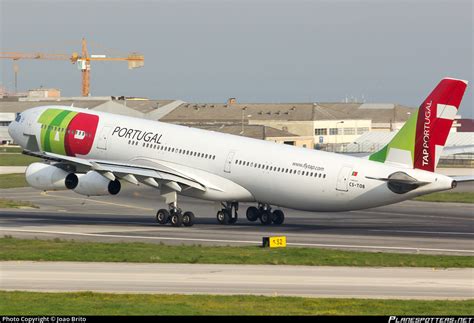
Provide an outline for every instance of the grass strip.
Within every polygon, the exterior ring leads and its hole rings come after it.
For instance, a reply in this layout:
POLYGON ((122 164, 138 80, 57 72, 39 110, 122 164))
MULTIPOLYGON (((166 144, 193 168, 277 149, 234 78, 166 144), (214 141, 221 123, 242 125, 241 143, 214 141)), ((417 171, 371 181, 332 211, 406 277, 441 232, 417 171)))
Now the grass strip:
POLYGON ((279 249, 270 249, 257 246, 237 247, 197 246, 183 245, 182 246, 146 243, 116 243, 67 241, 58 239, 50 240, 37 240, 19 239, 6 236, 0 239, 0 260, 63 261, 121 262, 163 263, 237 264, 303 265, 316 266, 366 266, 389 267, 424 267, 447 268, 472 268, 474 264, 474 257, 466 256, 453 256, 363 252, 310 248, 291 247, 279 249))
POLYGON ((20 153, 19 154, 13 153, 0 153, 0 166, 27 166, 34 162, 38 162, 42 160, 38 158, 30 156, 24 155, 20 153))
POLYGON ((39 207, 35 205, 30 202, 22 201, 18 201, 0 198, 0 208, 26 208, 24 207, 31 208, 37 208, 39 207))
POLYGON ((23 149, 21 147, 9 146, 0 146, 0 154, 3 153, 21 153, 23 149))
POLYGON ((441 192, 437 193, 434 193, 418 197, 413 200, 419 201, 432 202, 445 202, 468 203, 474 203, 474 192, 441 192))
POLYGON ((140 315, 431 315, 443 315, 470 316, 474 314, 474 300, 398 300, 319 298, 285 297, 243 296, 193 295, 160 295, 138 294, 111 294, 86 292, 64 293, 9 292, 0 291, 0 315, 140 315))
POLYGON ((17 174, 4 174, 0 175, 0 189, 13 188, 25 187, 29 186, 27 182, 26 183, 25 175, 21 173, 17 174))

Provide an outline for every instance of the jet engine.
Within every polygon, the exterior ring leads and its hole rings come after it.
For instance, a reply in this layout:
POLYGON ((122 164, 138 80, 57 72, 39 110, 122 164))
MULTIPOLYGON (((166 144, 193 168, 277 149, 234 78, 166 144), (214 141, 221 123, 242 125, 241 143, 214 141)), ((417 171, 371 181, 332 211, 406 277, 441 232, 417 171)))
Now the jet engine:
POLYGON ((37 189, 46 190, 59 190, 74 189, 78 184, 78 177, 74 173, 70 173, 56 166, 37 162, 28 166, 25 173, 26 180, 29 185, 37 189))
POLYGON ((78 178, 78 184, 73 191, 79 194, 89 196, 114 195, 118 194, 120 192, 121 186, 120 182, 117 180, 111 181, 95 171, 90 171, 85 174, 77 174, 78 178))

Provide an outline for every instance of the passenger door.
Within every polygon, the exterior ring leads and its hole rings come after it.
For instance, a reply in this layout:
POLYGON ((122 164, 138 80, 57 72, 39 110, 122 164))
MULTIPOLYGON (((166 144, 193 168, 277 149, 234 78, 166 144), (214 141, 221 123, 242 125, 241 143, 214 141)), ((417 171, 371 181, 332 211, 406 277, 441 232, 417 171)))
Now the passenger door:
POLYGON ((109 135, 112 128, 111 126, 104 126, 101 131, 98 139, 97 146, 98 149, 107 150, 107 140, 109 135))
POLYGON ((226 159, 224 168, 224 172, 229 173, 231 173, 231 167, 234 156, 235 155, 235 151, 230 151, 226 159))
POLYGON ((346 192, 348 191, 348 185, 352 170, 352 166, 343 166, 340 171, 337 179, 336 190, 346 192))

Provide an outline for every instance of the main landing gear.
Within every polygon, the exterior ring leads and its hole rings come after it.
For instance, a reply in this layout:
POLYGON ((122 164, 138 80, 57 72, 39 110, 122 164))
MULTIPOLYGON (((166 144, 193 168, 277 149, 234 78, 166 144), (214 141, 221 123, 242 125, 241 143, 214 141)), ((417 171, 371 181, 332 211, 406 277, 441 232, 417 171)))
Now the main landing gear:
POLYGON ((175 203, 169 204, 169 210, 165 209, 159 209, 156 215, 156 220, 159 224, 164 225, 168 223, 175 227, 180 227, 183 225, 187 227, 193 226, 194 224, 195 217, 193 213, 189 211, 183 213, 181 209, 176 206, 175 203))
POLYGON ((238 202, 227 202, 225 203, 221 203, 223 207, 224 208, 217 212, 217 219, 220 224, 234 224, 237 222, 238 218, 237 209, 238 211, 238 202))
POLYGON ((159 209, 156 215, 156 220, 159 224, 164 225, 168 223, 175 227, 179 227, 184 226, 189 227, 194 225, 195 217, 193 213, 188 211, 183 213, 181 209, 178 207, 177 198, 177 194, 175 190, 168 188, 165 186, 160 189, 161 196, 165 198, 165 201, 168 205, 168 209, 159 209))
POLYGON ((270 225, 272 224, 279 225, 283 224, 285 217, 283 211, 277 209, 272 211, 272 207, 268 204, 260 203, 259 202, 258 207, 248 207, 246 214, 247 219, 251 222, 254 222, 260 218, 260 222, 264 225, 270 225))
MULTIPOLYGON (((246 212, 247 221, 254 222, 260 219, 260 222, 264 225, 270 225, 272 224, 279 225, 283 224, 285 217, 283 211, 277 209, 272 211, 270 204, 259 203, 257 207, 249 207, 246 212)), ((217 219, 220 224, 234 224, 238 221, 238 216, 237 211, 239 206, 237 202, 227 202, 222 204, 224 208, 217 212, 217 219)))

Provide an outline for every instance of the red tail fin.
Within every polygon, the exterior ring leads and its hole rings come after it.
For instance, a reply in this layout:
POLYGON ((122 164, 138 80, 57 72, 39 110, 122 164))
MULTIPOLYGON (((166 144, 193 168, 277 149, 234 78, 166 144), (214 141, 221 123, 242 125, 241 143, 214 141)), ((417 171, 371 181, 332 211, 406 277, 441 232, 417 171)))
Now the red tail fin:
POLYGON ((416 133, 414 157, 414 168, 422 169, 433 172, 435 169, 446 141, 467 85, 467 81, 449 78, 444 78, 436 87, 421 105, 418 112, 418 117, 416 127, 416 133))

